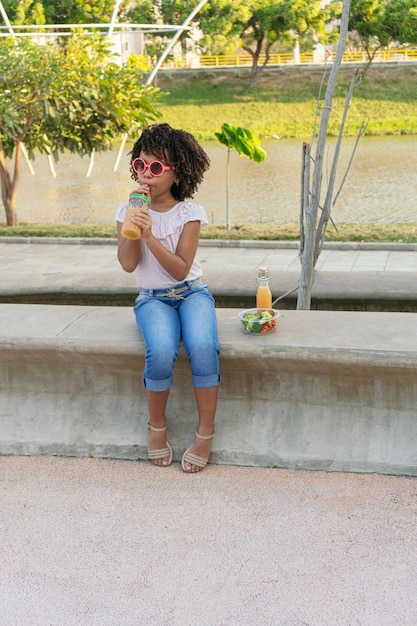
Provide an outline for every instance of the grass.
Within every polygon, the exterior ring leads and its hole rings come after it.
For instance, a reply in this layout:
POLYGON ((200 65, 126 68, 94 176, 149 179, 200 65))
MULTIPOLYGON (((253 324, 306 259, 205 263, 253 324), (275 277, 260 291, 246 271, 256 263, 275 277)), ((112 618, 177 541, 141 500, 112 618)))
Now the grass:
MULTIPOLYGON (((165 121, 176 127, 181 127, 192 133, 200 140, 212 140, 224 122, 244 126, 262 138, 309 138, 311 135, 323 69, 285 67, 265 70, 260 74, 256 88, 249 89, 249 70, 203 70, 184 72, 163 72, 158 79, 158 86, 163 93, 160 108, 165 121)), ((370 67, 361 83, 355 88, 348 115, 345 135, 355 136, 362 122, 367 121, 366 135, 417 134, 417 66, 379 65, 370 67)), ((343 66, 339 74, 328 131, 329 136, 337 135, 344 105, 344 98, 352 78, 354 66, 343 66)))
MULTIPOLYGON (((328 229, 326 236, 326 241, 333 241, 346 242, 351 241, 358 242, 362 241, 384 243, 398 242, 407 243, 417 243, 417 222, 410 223, 374 224, 337 224, 337 232, 331 225, 328 229)), ((72 238, 101 238, 108 239, 117 237, 114 225, 104 225, 82 224, 77 223, 61 225, 49 224, 22 224, 17 227, 8 227, 0 224, 0 237, 49 237, 72 238)), ((299 227, 297 223, 280 225, 256 224, 247 224, 235 225, 229 230, 224 226, 210 225, 201 230, 201 239, 226 240, 294 241, 299 240, 299 227)))

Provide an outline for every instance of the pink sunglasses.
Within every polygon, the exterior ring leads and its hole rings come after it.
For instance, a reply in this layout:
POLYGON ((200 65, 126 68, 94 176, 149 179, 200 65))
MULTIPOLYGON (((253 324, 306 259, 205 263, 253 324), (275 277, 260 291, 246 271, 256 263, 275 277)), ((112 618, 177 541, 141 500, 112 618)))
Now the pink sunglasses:
POLYGON ((132 167, 134 171, 138 174, 143 174, 149 169, 150 175, 157 177, 162 175, 166 171, 171 170, 175 170, 175 167, 171 166, 166 166, 161 161, 155 160, 148 164, 141 158, 136 158, 132 163, 132 167))

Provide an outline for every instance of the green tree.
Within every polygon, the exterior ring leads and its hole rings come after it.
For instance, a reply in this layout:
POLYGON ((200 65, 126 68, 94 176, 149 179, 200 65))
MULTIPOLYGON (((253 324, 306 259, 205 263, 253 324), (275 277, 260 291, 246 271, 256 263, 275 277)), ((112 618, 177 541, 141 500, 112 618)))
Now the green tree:
POLYGON ((199 25, 203 34, 201 42, 202 49, 205 54, 234 54, 242 45, 241 34, 244 26, 250 18, 251 14, 251 10, 250 6, 246 0, 236 0, 232 2, 229 0, 209 0, 203 8, 201 12, 199 25))
POLYGON ((358 38, 368 57, 368 67, 373 60, 378 50, 389 47, 394 42, 402 44, 410 44, 417 43, 417 0, 351 0, 349 29, 356 31, 358 38))
POLYGON ((378 50, 389 44, 389 37, 384 20, 384 16, 386 0, 351 0, 349 26, 350 31, 356 31, 358 37, 361 45, 367 54, 369 66, 378 50))
MULTIPOLYGON (((204 54, 218 54, 233 53, 242 48, 252 56, 251 87, 256 84, 260 55, 265 53, 267 64, 268 56, 275 46, 281 43, 284 39, 292 43, 305 37, 309 39, 323 33, 327 13, 322 7, 322 0, 232 0, 208 0, 193 20, 192 25, 199 27, 202 37, 198 44, 204 54)), ((137 22, 160 21, 171 24, 181 24, 190 12, 197 4, 197 0, 185 3, 181 0, 159 0, 154 3, 146 2, 135 6, 128 13, 130 19, 137 22)), ((188 32, 180 36, 184 47, 188 32)), ((164 39, 159 36, 160 48, 164 45, 164 39)))
POLYGON ((81 33, 75 33, 67 39, 65 47, 41 46, 27 38, 20 38, 17 43, 13 39, 0 40, 0 92, 3 96, 0 100, 0 178, 2 198, 5 209, 7 226, 18 225, 16 201, 23 144, 30 159, 34 160, 36 151, 43 153, 51 152, 57 161, 60 152, 69 151, 82 155, 109 149, 113 140, 125 133, 134 138, 142 126, 158 117, 157 100, 158 90, 150 86, 143 86, 140 81, 146 68, 144 60, 134 55, 121 67, 114 62, 107 39, 98 35, 89 36, 81 33), (9 169, 7 159, 14 159, 12 173, 9 169))
POLYGON ((26 23, 32 23, 38 25, 45 24, 45 14, 43 5, 40 0, 35 2, 32 0, 20 0, 16 8, 16 14, 12 23, 22 25, 26 23))
POLYGON ((277 45, 285 39, 293 42, 297 39, 309 35, 316 34, 324 30, 324 22, 326 13, 321 8, 322 3, 318 0, 247 0, 232 2, 225 0, 210 0, 201 11, 200 26, 204 34, 203 43, 206 47, 210 44, 218 46, 223 41, 233 42, 234 47, 241 47, 252 56, 252 69, 250 83, 251 87, 255 86, 258 72, 260 55, 265 54, 265 66, 269 55, 277 45))
POLYGON ((162 16, 159 4, 160 3, 154 2, 151 0, 144 0, 138 3, 134 3, 133 6, 131 5, 128 11, 128 18, 130 22, 135 23, 149 24, 162 23, 162 16))
POLYGON ((308 33, 318 32, 324 29, 325 12, 321 10, 321 0, 312 0, 308 2, 304 0, 265 0, 261 2, 254 0, 252 4, 252 16, 244 26, 242 33, 243 48, 251 54, 253 59, 250 86, 256 85, 260 54, 265 53, 265 64, 267 63, 269 55, 276 43, 289 36, 295 41, 308 33))
POLYGON ((385 25, 391 41, 397 42, 401 44, 413 44, 417 43, 417 0, 392 0, 386 3, 384 19, 385 25))
MULTIPOLYGON (((250 11, 247 5, 247 0, 208 0, 189 24, 189 29, 184 31, 177 40, 181 43, 183 53, 187 52, 187 41, 190 37, 190 31, 199 33, 202 37, 197 41, 193 42, 194 47, 198 49, 204 54, 216 54, 235 53, 241 46, 240 34, 242 30, 242 25, 250 18, 250 11)), ((181 0, 143 0, 143 2, 135 2, 129 8, 127 14, 127 21, 135 23, 144 23, 181 25, 198 5, 198 0, 192 0, 185 2, 181 0)), ((166 47, 172 37, 172 33, 146 34, 146 50, 149 55, 160 55, 166 47)))
MULTIPOLYGON (((110 22, 116 0, 90 0, 87 2, 84 0, 18 0, 3 0, 3 5, 12 24, 29 24, 33 23, 38 24, 70 24, 93 23, 106 23, 110 22)), ((121 4, 119 10, 119 15, 124 17, 126 8, 129 4, 128 0, 124 0, 121 4)))
POLYGON ((3 6, 11 22, 14 23, 16 19, 16 14, 19 3, 16 3, 16 0, 2 0, 3 6))

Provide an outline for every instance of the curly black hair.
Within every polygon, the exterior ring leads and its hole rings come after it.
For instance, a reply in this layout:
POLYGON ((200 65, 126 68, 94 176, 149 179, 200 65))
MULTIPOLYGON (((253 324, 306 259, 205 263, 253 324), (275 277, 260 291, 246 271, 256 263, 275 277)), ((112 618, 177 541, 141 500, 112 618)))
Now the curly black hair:
POLYGON ((171 192, 175 199, 180 201, 188 198, 192 198, 210 165, 210 159, 193 135, 183 130, 175 129, 166 123, 148 125, 144 128, 139 138, 135 143, 131 152, 130 169, 132 179, 137 181, 138 177, 132 166, 132 162, 139 157, 141 152, 150 153, 168 165, 175 166, 176 171, 179 181, 172 186, 171 192))

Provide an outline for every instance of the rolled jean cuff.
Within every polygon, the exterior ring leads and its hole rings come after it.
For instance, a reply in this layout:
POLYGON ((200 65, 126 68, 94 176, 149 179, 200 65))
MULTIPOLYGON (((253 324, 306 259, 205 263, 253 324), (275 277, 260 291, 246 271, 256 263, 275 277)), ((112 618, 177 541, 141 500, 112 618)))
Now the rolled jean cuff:
POLYGON ((167 379, 161 380, 157 380, 151 379, 144 377, 144 385, 146 389, 150 391, 161 392, 169 390, 171 388, 173 379, 172 377, 167 379))
POLYGON ((214 374, 209 376, 192 376, 192 383, 195 388, 208 388, 218 386, 220 383, 220 374, 214 374))

